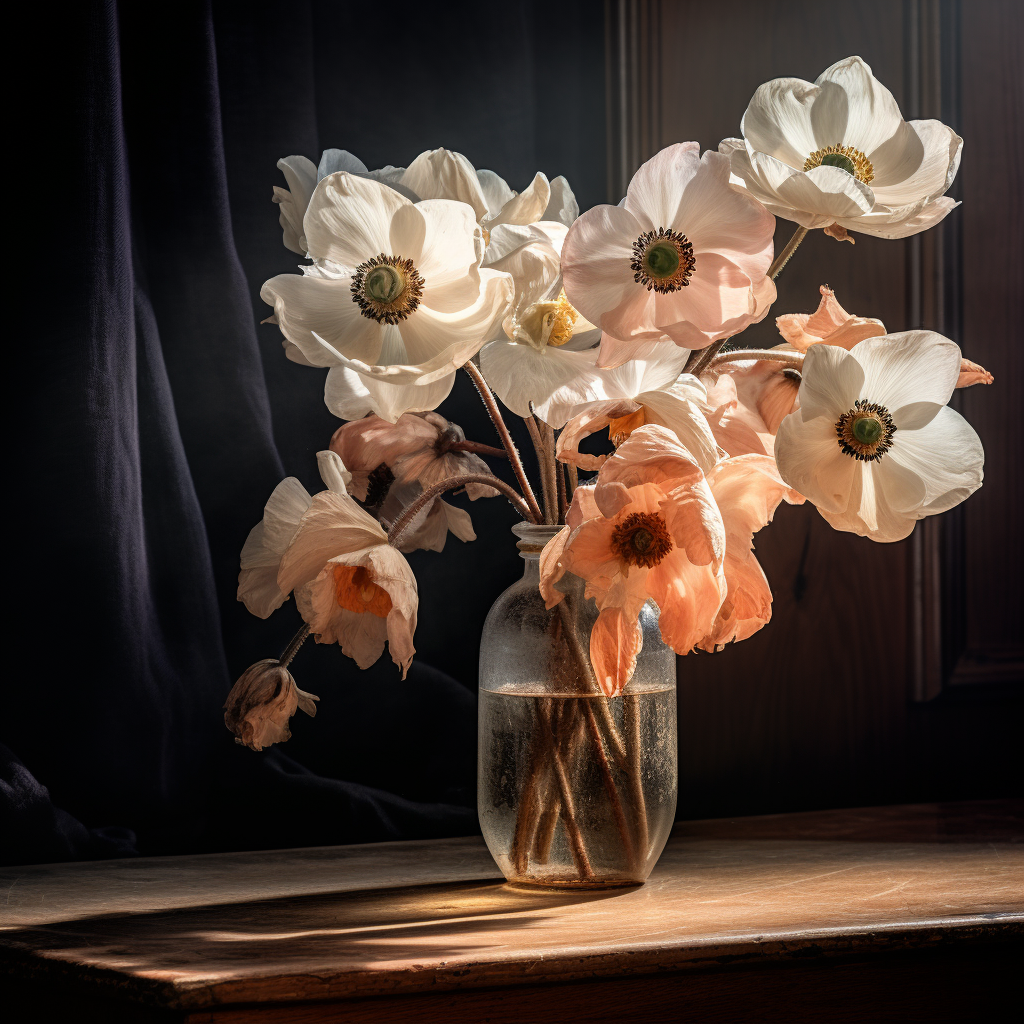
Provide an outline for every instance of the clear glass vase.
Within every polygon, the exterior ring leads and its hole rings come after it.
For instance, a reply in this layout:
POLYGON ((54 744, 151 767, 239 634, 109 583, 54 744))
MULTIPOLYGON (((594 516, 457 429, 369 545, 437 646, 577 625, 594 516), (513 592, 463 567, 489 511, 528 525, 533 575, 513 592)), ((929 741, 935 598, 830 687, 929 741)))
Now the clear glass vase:
POLYGON ((514 528, 525 564, 523 578, 499 596, 486 618, 481 641, 478 772, 478 812, 484 839, 509 882, 557 887, 594 888, 643 883, 662 852, 674 820, 677 790, 675 655, 661 640, 657 608, 649 602, 642 611, 643 646, 632 678, 620 696, 608 699, 598 690, 589 658, 589 636, 598 612, 593 601, 584 599, 584 581, 568 574, 560 585, 567 598, 549 612, 539 592, 539 554, 558 528, 521 524, 514 528))

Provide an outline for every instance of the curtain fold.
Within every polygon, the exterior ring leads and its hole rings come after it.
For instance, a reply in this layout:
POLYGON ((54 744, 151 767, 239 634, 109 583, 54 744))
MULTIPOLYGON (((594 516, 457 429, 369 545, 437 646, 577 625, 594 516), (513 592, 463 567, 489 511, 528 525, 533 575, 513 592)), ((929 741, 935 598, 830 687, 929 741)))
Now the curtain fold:
MULTIPOLYGON (((54 26, 45 11, 26 12, 15 37, 47 39, 15 132, 27 183, 12 200, 12 235, 27 251, 11 302, 14 409, 9 461, 19 529, 12 537, 13 635, 27 665, 7 680, 0 723, 0 858, 11 861, 353 842, 474 832, 475 667, 482 614, 519 568, 509 529, 516 517, 505 503, 476 502, 473 511, 480 542, 413 559, 425 601, 413 669, 404 684, 387 657, 363 673, 335 647, 303 648, 294 665, 301 686, 322 696, 315 723, 297 715, 287 747, 255 753, 233 744, 220 710, 233 679, 252 661, 278 653, 300 621, 291 601, 265 622, 248 614, 235 598, 240 548, 274 486, 288 472, 318 490, 315 457, 338 424, 323 405, 323 374, 287 362, 257 292, 265 277, 297 270, 298 257, 283 248, 271 195, 277 158, 299 152, 318 160, 321 145, 348 148, 366 159, 406 164, 425 144, 458 147, 523 188, 537 167, 581 181, 584 202, 601 199, 603 137, 570 129, 557 145, 535 127, 544 119, 535 66, 554 13, 528 1, 498 12, 459 5, 383 23, 378 8, 309 3, 185 4, 172 9, 108 2, 68 7, 54 26), (500 61, 480 43, 509 43, 500 61), (379 90, 394 101, 380 117, 379 90)), ((600 83, 600 37, 597 33, 567 47, 551 82, 600 83)), ((491 441, 489 423, 462 385, 446 411, 474 436, 491 441)), ((577 23, 581 15, 571 3, 556 17, 577 23)))

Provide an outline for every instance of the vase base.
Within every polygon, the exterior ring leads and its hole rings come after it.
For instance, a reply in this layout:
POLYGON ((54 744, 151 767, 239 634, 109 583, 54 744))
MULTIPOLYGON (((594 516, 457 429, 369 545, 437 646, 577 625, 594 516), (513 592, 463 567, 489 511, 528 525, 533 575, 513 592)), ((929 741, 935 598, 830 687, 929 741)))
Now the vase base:
POLYGON ((598 890, 638 888, 644 884, 643 880, 623 878, 589 879, 570 878, 564 879, 544 878, 525 880, 513 879, 506 881, 506 886, 512 889, 530 891, 549 890, 598 890))

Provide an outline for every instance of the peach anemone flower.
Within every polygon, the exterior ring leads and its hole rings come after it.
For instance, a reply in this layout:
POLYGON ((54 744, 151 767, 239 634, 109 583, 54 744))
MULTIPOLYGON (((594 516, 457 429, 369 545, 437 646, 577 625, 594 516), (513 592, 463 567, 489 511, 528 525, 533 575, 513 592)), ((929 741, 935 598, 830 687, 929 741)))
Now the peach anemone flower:
POLYGON ((242 550, 238 597, 253 614, 265 619, 294 592, 298 610, 319 643, 340 643, 343 653, 355 660, 360 668, 367 668, 379 659, 386 641, 404 679, 414 653, 412 638, 416 624, 418 604, 416 580, 404 556, 390 544, 382 526, 346 492, 346 470, 335 452, 327 451, 317 454, 327 489, 311 497, 294 477, 279 483, 267 504, 262 522, 252 530, 242 550))
POLYGON ((710 633, 728 591, 723 569, 726 536, 724 523, 701 468, 669 429, 656 425, 640 426, 602 466, 595 486, 576 489, 565 526, 546 546, 540 558, 541 592, 549 609, 565 598, 555 585, 566 572, 586 580, 585 597, 594 598, 600 612, 590 635, 590 656, 598 683, 606 696, 616 696, 631 678, 643 640, 638 617, 648 599, 659 607, 661 636, 678 654, 688 653, 710 633))
POLYGON ((724 570, 728 591, 711 630, 696 646, 708 652, 719 650, 727 643, 746 639, 763 627, 771 618, 772 595, 767 579, 753 551, 753 535, 771 522, 775 511, 783 499, 792 504, 803 503, 803 497, 784 483, 772 458, 764 455, 750 454, 723 460, 708 473, 708 482, 723 519, 726 535, 724 570))
POLYGON ((637 341, 670 339, 683 348, 698 349, 733 335, 764 318, 776 296, 775 286, 766 275, 773 257, 774 218, 747 193, 730 185, 729 158, 710 152, 701 157, 697 142, 670 145, 640 167, 632 179, 623 206, 600 205, 581 215, 568 232, 561 255, 567 300, 585 317, 604 331, 600 365, 614 366, 628 359, 637 341))
MULTIPOLYGON (((820 292, 822 297, 814 314, 786 314, 776 318, 778 329, 788 344, 798 351, 805 352, 813 345, 819 343, 833 345, 849 350, 861 341, 871 337, 886 335, 885 325, 879 320, 850 315, 838 302, 833 291, 826 285, 821 285, 820 292)), ((995 378, 985 368, 963 357, 956 387, 961 388, 979 384, 992 384, 995 378)))

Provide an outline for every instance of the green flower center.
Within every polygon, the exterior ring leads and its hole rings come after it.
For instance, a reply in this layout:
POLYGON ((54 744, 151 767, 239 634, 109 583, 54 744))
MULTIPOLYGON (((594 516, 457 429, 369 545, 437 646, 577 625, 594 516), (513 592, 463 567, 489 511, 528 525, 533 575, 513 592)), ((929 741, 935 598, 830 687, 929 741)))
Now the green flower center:
POLYGON ((668 278, 675 274, 680 264, 680 256, 677 247, 669 242, 659 242, 648 248, 644 258, 645 269, 650 277, 659 280, 668 278))
POLYGON ((840 416, 835 425, 839 447, 846 454, 860 461, 876 461, 882 458, 892 446, 894 435, 897 429, 888 410, 879 404, 862 399, 855 401, 854 407, 840 416))
POLYGON ((846 155, 839 153, 830 153, 821 158, 821 166, 832 166, 840 168, 852 175, 856 176, 856 168, 854 162, 846 155))
POLYGON ((879 438, 884 430, 883 424, 877 419, 870 417, 863 417, 855 420, 852 425, 852 432, 857 441, 864 445, 873 445, 879 438))
POLYGON ((405 286, 404 277, 395 266, 383 265, 374 268, 365 276, 364 293, 368 298, 381 303, 391 303, 400 295, 405 286))

